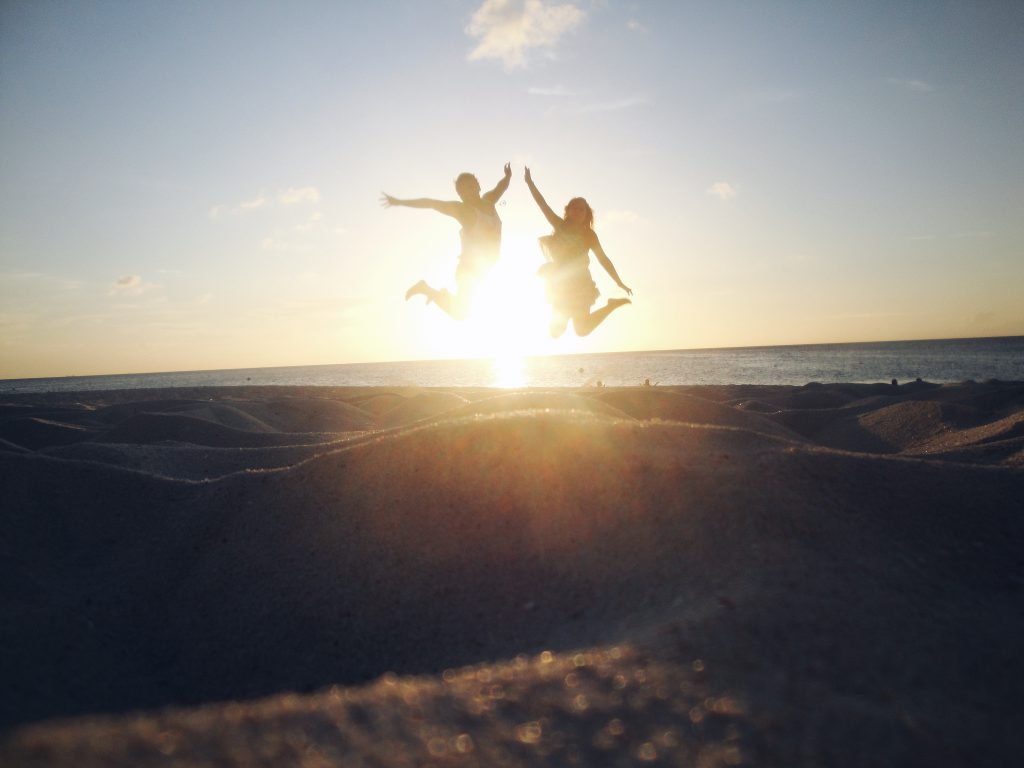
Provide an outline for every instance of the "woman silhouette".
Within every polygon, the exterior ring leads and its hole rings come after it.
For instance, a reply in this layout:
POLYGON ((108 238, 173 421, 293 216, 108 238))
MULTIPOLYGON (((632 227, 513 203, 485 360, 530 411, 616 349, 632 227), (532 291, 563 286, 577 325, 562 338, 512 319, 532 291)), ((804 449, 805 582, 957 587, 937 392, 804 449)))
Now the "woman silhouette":
POLYGON ((461 173, 454 182, 460 201, 443 201, 429 198, 399 199, 387 194, 382 194, 381 203, 384 207, 401 206, 434 210, 457 220, 461 224, 460 237, 462 247, 455 274, 457 291, 454 295, 446 289, 435 289, 421 279, 406 291, 406 300, 415 295, 423 295, 455 319, 465 319, 471 306, 473 293, 478 283, 491 269, 499 257, 502 225, 495 206, 509 186, 511 175, 511 166, 505 163, 503 176, 493 189, 481 195, 481 187, 476 177, 470 173, 461 173))
POLYGON ((605 253, 593 228, 594 213, 583 197, 572 198, 565 208, 564 217, 559 217, 549 206, 533 182, 530 170, 526 167, 524 176, 534 200, 553 228, 553 234, 540 238, 541 248, 547 260, 538 273, 544 279, 547 298, 552 307, 550 330, 552 337, 561 337, 571 320, 577 336, 587 336, 614 310, 631 302, 626 298, 609 299, 604 306, 593 312, 589 310, 600 294, 589 272, 589 254, 591 250, 603 268, 627 294, 632 295, 632 290, 621 281, 613 264, 605 253))

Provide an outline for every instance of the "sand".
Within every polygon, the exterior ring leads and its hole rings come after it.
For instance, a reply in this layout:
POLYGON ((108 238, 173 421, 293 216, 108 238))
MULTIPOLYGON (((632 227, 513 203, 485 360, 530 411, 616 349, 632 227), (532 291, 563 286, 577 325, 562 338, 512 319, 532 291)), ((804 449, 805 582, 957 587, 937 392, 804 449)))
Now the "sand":
POLYGON ((1024 748, 1024 382, 944 384, 851 385, 589 388, 574 390, 247 387, 7 396, 0 403, 0 478, 5 508, 0 546, 0 729, 0 764, 33 766, 262 765, 444 766, 539 765, 967 765, 1011 763, 1024 748))

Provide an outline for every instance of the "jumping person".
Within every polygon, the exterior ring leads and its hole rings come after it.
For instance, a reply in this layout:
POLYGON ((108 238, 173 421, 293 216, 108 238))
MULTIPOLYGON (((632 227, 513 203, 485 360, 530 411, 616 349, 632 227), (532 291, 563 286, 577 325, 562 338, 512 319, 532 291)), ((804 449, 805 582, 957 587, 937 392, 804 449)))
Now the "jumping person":
POLYGON ((461 201, 444 201, 427 198, 402 200, 383 193, 380 201, 384 207, 399 206, 431 209, 455 219, 460 223, 461 250, 455 275, 456 294, 444 289, 435 289, 421 279, 406 291, 406 300, 416 295, 424 295, 429 303, 434 303, 456 320, 465 318, 471 308, 472 296, 477 284, 491 269, 499 257, 502 225, 495 206, 509 186, 511 175, 511 164, 505 163, 503 177, 493 189, 481 195, 481 187, 476 177, 470 173, 461 173, 455 181, 455 189, 461 201))
POLYGON ((578 336, 588 336, 613 310, 632 302, 625 298, 609 299, 605 305, 594 312, 589 311, 600 294, 589 272, 589 252, 593 252, 600 264, 622 290, 631 296, 633 291, 621 281, 613 264, 605 253, 593 228, 594 212, 583 197, 572 198, 564 209, 564 216, 560 217, 551 209, 533 182, 530 170, 526 167, 524 176, 534 200, 554 230, 551 235, 540 238, 541 249, 548 260, 538 272, 545 282, 547 298, 552 307, 550 331, 552 337, 560 337, 566 330, 570 319, 578 336))

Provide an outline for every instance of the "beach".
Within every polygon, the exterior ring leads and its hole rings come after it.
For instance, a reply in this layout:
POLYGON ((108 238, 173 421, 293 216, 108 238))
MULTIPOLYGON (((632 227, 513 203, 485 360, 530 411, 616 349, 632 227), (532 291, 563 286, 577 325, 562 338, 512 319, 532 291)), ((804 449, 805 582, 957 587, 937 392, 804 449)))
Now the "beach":
POLYGON ((441 766, 542 765, 962 765, 1007 762, 1021 753, 1024 681, 1024 382, 909 383, 499 389, 476 388, 239 386, 3 395, 0 399, 0 470, 4 499, 0 584, 5 620, 0 628, 0 764, 32 766, 261 765, 441 766))

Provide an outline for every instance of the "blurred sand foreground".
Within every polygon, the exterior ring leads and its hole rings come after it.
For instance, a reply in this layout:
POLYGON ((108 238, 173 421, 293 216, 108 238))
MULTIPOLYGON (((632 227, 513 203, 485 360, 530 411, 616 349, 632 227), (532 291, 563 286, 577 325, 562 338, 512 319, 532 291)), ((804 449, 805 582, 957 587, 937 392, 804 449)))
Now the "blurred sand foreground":
POLYGON ((4 499, 0 543, 0 764, 81 766, 924 765, 1010 764, 1024 748, 1024 383, 940 385, 908 384, 609 388, 533 390, 248 387, 7 396, 0 402, 0 485, 4 499))

